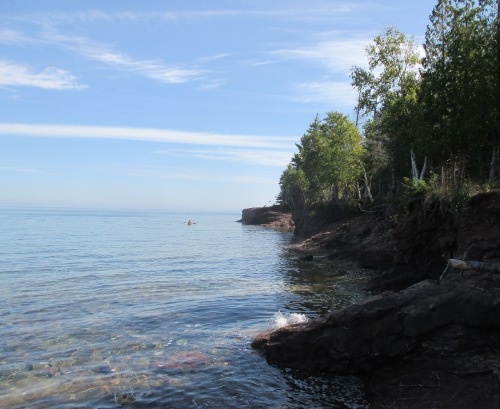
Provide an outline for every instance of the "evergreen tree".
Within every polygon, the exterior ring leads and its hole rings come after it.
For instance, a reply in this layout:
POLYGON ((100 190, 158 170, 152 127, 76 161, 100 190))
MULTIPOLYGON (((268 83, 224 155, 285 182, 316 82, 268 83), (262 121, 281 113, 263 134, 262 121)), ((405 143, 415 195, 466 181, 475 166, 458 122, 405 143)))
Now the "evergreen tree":
POLYGON ((453 188, 462 186, 468 172, 472 177, 484 179, 484 156, 486 151, 491 152, 495 150, 495 137, 498 133, 496 129, 497 105, 495 68, 498 64, 494 54, 496 49, 494 31, 495 8, 491 0, 483 1, 478 4, 471 0, 439 0, 432 13, 426 35, 422 96, 426 132, 428 136, 427 145, 432 148, 433 162, 440 167, 441 179, 445 188, 449 185, 453 188))

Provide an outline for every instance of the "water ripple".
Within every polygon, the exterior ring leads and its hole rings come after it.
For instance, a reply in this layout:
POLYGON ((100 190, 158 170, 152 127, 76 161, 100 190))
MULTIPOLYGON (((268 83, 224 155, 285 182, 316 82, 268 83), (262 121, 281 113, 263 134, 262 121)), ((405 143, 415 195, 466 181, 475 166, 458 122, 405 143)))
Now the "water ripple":
POLYGON ((366 408, 359 382, 351 378, 304 378, 297 374, 270 366, 248 346, 255 333, 271 326, 272 317, 278 311, 316 316, 332 308, 353 302, 353 295, 347 291, 341 274, 324 274, 325 269, 302 265, 284 250, 291 235, 235 223, 238 214, 206 214, 188 215, 180 213, 37 210, 2 210, 0 214, 0 293, 4 302, 0 314, 0 399, 2 407, 71 408, 116 408, 132 402, 136 408, 193 407, 290 408, 309 407, 366 408), (187 227, 183 221, 195 217, 197 225, 187 227))

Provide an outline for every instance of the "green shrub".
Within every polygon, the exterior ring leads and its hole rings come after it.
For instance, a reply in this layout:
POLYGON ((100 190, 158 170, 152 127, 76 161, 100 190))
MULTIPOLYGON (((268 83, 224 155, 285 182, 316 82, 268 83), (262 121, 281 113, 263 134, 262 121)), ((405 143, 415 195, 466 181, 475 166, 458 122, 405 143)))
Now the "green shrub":
POLYGON ((430 190, 430 186, 425 180, 405 177, 403 179, 403 193, 406 198, 410 198, 419 197, 425 196, 430 190))

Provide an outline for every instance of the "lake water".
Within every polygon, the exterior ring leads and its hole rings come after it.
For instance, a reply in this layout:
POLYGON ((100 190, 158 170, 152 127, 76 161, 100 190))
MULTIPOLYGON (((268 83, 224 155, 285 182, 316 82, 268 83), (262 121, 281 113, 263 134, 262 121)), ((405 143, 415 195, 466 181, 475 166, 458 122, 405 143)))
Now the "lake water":
POLYGON ((292 313, 311 318, 350 303, 362 295, 350 292, 344 283, 358 280, 361 273, 350 271, 346 279, 341 267, 302 262, 287 250, 291 234, 236 223, 238 213, 187 214, 166 212, 53 210, 5 210, 0 211, 0 407, 5 408, 312 408, 367 408, 359 381, 350 377, 307 377, 290 370, 281 370, 267 364, 261 356, 249 347, 254 335, 275 325, 278 311, 283 316, 292 313), (184 223, 189 217, 197 223, 189 226, 184 223))

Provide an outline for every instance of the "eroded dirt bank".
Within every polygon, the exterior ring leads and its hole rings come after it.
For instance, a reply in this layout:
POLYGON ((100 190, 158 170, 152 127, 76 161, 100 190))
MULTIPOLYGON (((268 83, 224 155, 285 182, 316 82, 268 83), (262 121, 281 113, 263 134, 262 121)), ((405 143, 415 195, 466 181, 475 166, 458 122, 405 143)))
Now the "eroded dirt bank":
MULTIPOLYGON (((313 372, 354 373, 364 379, 367 395, 374 408, 500 408, 500 274, 471 270, 449 270, 443 279, 439 280, 449 258, 473 260, 492 265, 500 263, 500 193, 489 193, 475 196, 463 212, 455 213, 449 203, 437 200, 427 203, 416 200, 410 204, 406 215, 389 218, 381 214, 365 214, 344 219, 327 218, 325 229, 298 243, 296 247, 308 253, 327 252, 331 258, 354 258, 361 264, 378 270, 382 273, 366 284, 376 295, 361 303, 330 314, 306 325, 291 326, 274 332, 258 335, 252 346, 261 350, 271 364, 313 372)), ((307 215, 294 215, 299 233, 305 230, 307 215)))

